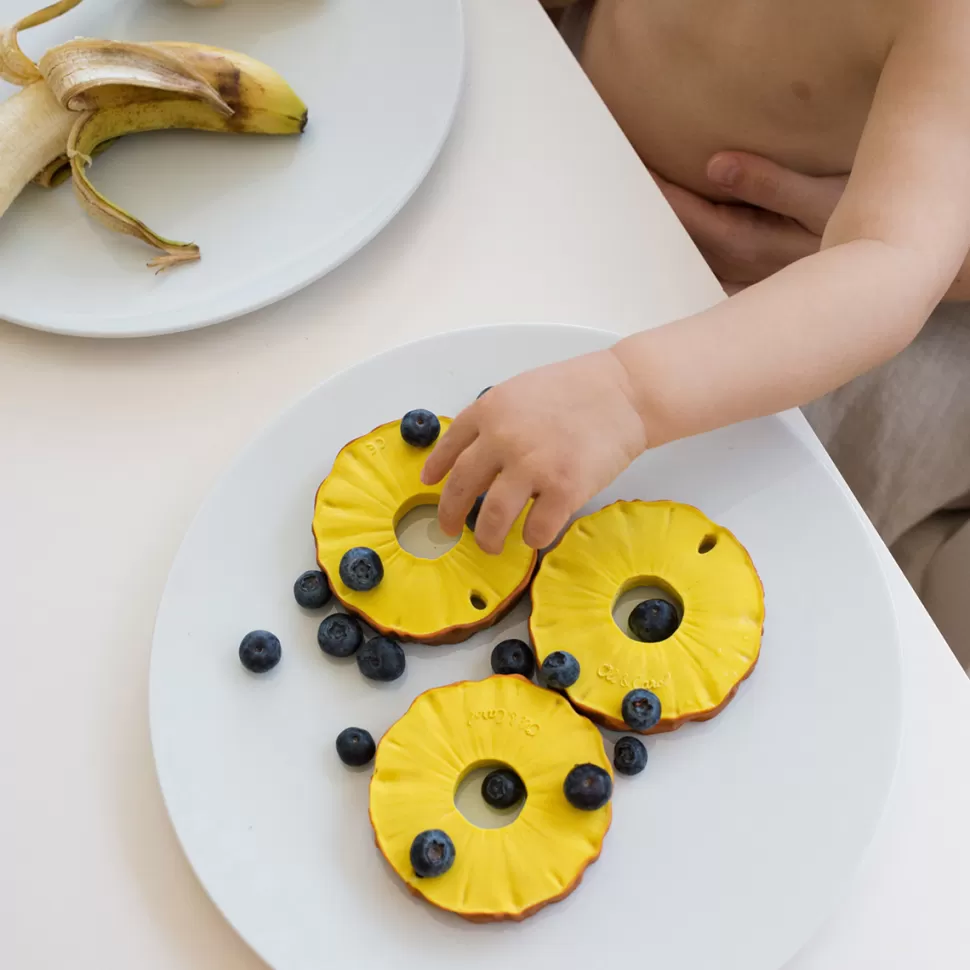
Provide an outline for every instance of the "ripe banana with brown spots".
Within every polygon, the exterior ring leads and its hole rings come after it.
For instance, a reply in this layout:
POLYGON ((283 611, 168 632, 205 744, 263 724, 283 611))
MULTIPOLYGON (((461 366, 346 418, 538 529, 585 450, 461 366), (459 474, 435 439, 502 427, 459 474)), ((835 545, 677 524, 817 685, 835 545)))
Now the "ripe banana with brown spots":
POLYGON ((61 0, 0 32, 0 77, 23 89, 0 104, 0 217, 31 180, 53 186, 70 174, 78 197, 88 213, 112 230, 139 238, 162 253, 148 264, 159 271, 200 258, 197 245, 166 239, 101 195, 88 180, 87 169, 98 152, 125 134, 179 128, 230 133, 292 135, 301 133, 307 125, 308 109, 284 79, 271 68, 243 54, 204 45, 177 42, 135 43, 80 39, 49 49, 36 64, 20 50, 18 32, 56 18, 79 4, 82 0, 61 0))

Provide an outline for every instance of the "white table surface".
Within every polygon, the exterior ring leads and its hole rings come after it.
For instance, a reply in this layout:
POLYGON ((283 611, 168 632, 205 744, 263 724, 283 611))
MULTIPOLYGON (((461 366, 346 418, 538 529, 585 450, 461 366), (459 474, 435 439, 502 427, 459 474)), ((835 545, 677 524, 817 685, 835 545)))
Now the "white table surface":
MULTIPOLYGON (((174 553, 196 508, 229 459, 278 412, 323 378, 386 347, 436 332, 489 322, 551 320, 633 331, 702 308, 721 292, 607 113, 534 0, 467 0, 468 72, 465 101, 441 161, 408 207, 375 243, 333 275, 277 307, 233 323, 185 335, 128 342, 98 342, 48 336, 0 324, 0 604, 3 668, 0 689, 3 782, 0 794, 0 965, 11 970, 253 970, 262 966, 211 905, 180 851, 160 798, 148 737, 147 669, 154 614, 174 553)), ((970 968, 970 684, 884 549, 881 553, 900 620, 907 701, 896 787, 867 861, 820 934, 788 965, 788 970, 970 968)), ((798 417, 805 439, 822 450, 798 417)))

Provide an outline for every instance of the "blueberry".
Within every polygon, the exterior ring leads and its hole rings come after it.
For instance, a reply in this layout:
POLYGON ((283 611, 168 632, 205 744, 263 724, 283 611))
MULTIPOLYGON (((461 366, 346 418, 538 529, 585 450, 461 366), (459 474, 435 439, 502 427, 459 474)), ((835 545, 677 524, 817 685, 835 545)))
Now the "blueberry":
POLYGON ((374 758, 376 751, 376 746, 372 736, 367 730, 354 727, 348 727, 339 733, 336 739, 336 749, 339 757, 346 764, 353 767, 361 767, 367 764, 374 758))
POLYGON ((482 390, 477 396, 477 399, 480 399, 491 390, 493 389, 492 384, 482 390))
POLYGON ((319 609, 326 605, 332 598, 332 593, 325 574, 319 571, 305 571, 296 581, 293 589, 296 602, 302 607, 309 609, 319 609))
POLYGON ((401 434, 405 442, 415 447, 424 448, 428 447, 436 441, 440 433, 440 423, 438 417, 431 412, 423 409, 417 409, 408 412, 401 421, 400 428, 401 434))
POLYGON ((318 628, 317 640, 321 650, 329 656, 344 658, 349 657, 357 651, 363 642, 363 630, 357 618, 343 613, 334 613, 323 620, 318 628))
POLYGON ((510 809, 524 798, 526 793, 524 784, 516 772, 506 768, 500 768, 492 771, 484 778, 481 789, 482 797, 489 806, 498 809, 510 809))
POLYGON ((580 675, 580 666, 578 661, 572 654, 562 651, 555 651, 547 656, 541 665, 540 674, 540 680, 544 686, 552 689, 563 690, 575 684, 580 675))
POLYGON ((593 811, 601 808, 609 802, 612 792, 612 779, 607 771, 595 765, 587 763, 575 766, 568 774, 564 783, 564 792, 567 799, 575 808, 587 811, 593 811))
POLYGON ((376 587, 383 579, 384 571, 382 562, 378 554, 374 550, 364 547, 355 547, 346 552, 340 561, 339 572, 342 582, 351 589, 357 591, 368 591, 376 587))
POLYGON ((281 658, 281 644, 279 640, 274 634, 261 630, 249 632, 242 640, 239 647, 239 658, 245 668, 255 673, 263 673, 269 671, 279 663, 281 658))
POLYGON ((428 878, 440 876, 449 870, 455 861, 455 847, 450 837, 442 830, 427 830, 416 836, 412 843, 410 854, 410 860, 416 876, 420 878, 428 878))
POLYGON ((635 689, 626 694, 622 702, 621 711, 624 722, 633 730, 646 731, 652 728, 660 721, 662 709, 660 700, 653 692, 642 689, 635 689))
POLYGON ((357 663, 361 673, 368 679, 385 682, 396 680, 404 673, 406 662, 404 650, 396 641, 385 637, 375 637, 362 646, 357 653, 357 663))
POLYGON ((630 629, 636 638, 644 642, 658 642, 669 638, 678 628, 680 621, 676 608, 664 599, 649 599, 638 604, 631 613, 628 621, 630 629))
POLYGON ((638 774, 646 767, 648 756, 647 749, 639 739, 631 736, 624 736, 615 743, 613 764, 616 771, 624 775, 631 776, 638 774))
POLYGON ((535 658, 531 649, 524 641, 517 639, 508 639, 496 645, 491 654, 491 667, 494 673, 503 675, 518 674, 529 679, 533 677, 535 670, 535 658))
POLYGON ((469 530, 474 532, 477 525, 478 518, 487 493, 484 493, 476 498, 472 507, 466 516, 465 523, 469 530))

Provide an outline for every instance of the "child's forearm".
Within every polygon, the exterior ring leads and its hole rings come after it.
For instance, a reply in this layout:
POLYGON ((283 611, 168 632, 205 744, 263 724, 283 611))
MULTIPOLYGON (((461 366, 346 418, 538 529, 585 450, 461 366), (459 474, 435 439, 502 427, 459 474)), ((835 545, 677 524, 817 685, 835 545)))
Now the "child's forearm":
POLYGON ((855 240, 823 251, 794 264, 765 281, 698 315, 624 339, 614 349, 630 377, 630 393, 644 422, 650 446, 807 403, 894 356, 912 340, 947 288, 946 277, 916 258, 913 253, 870 240, 855 240))

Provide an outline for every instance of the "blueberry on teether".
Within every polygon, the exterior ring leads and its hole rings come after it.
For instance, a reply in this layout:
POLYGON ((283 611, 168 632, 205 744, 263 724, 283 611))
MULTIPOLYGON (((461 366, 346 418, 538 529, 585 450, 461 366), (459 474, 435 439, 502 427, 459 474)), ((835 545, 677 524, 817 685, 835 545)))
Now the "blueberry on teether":
POLYGON ((612 780, 608 772, 598 766, 588 763, 575 766, 566 777, 564 784, 564 792, 567 799, 574 807, 586 811, 598 810, 609 802, 612 792, 612 780))
POLYGON ((440 433, 440 423, 438 417, 430 411, 423 409, 417 409, 408 412, 401 421, 400 429, 403 439, 410 445, 421 448, 427 448, 436 441, 440 433))
POLYGON ((372 549, 364 547, 355 547, 346 552, 341 559, 339 567, 340 578, 345 585, 351 589, 359 592, 368 591, 376 587, 381 581, 384 574, 383 564, 378 554, 372 549))
POLYGON ((491 807, 502 810, 511 808, 523 799, 526 793, 524 784, 516 772, 507 768, 500 768, 492 771, 483 779, 481 791, 483 800, 491 807))
POLYGON ((661 703, 657 695, 646 689, 635 689, 626 694, 622 702, 621 711, 624 722, 631 728, 638 731, 646 731, 652 729, 661 719, 661 703))
POLYGON ((564 690, 576 683, 580 675, 580 666, 576 657, 566 651, 555 651, 547 656, 540 667, 540 681, 545 687, 556 690, 564 690))
POLYGON ((431 878, 441 876, 450 869, 455 860, 455 847, 450 837, 442 830, 428 830, 421 833, 413 840, 410 852, 410 860, 416 876, 420 878, 431 878))
POLYGON ((478 517, 487 493, 484 493, 476 498, 472 507, 465 519, 465 523, 469 530, 474 532, 477 526, 478 517))
POLYGON ((636 606, 630 615, 628 623, 631 631, 637 639, 649 643, 662 641, 672 636, 679 626, 680 621, 676 608, 666 600, 657 598, 643 601, 636 606))

